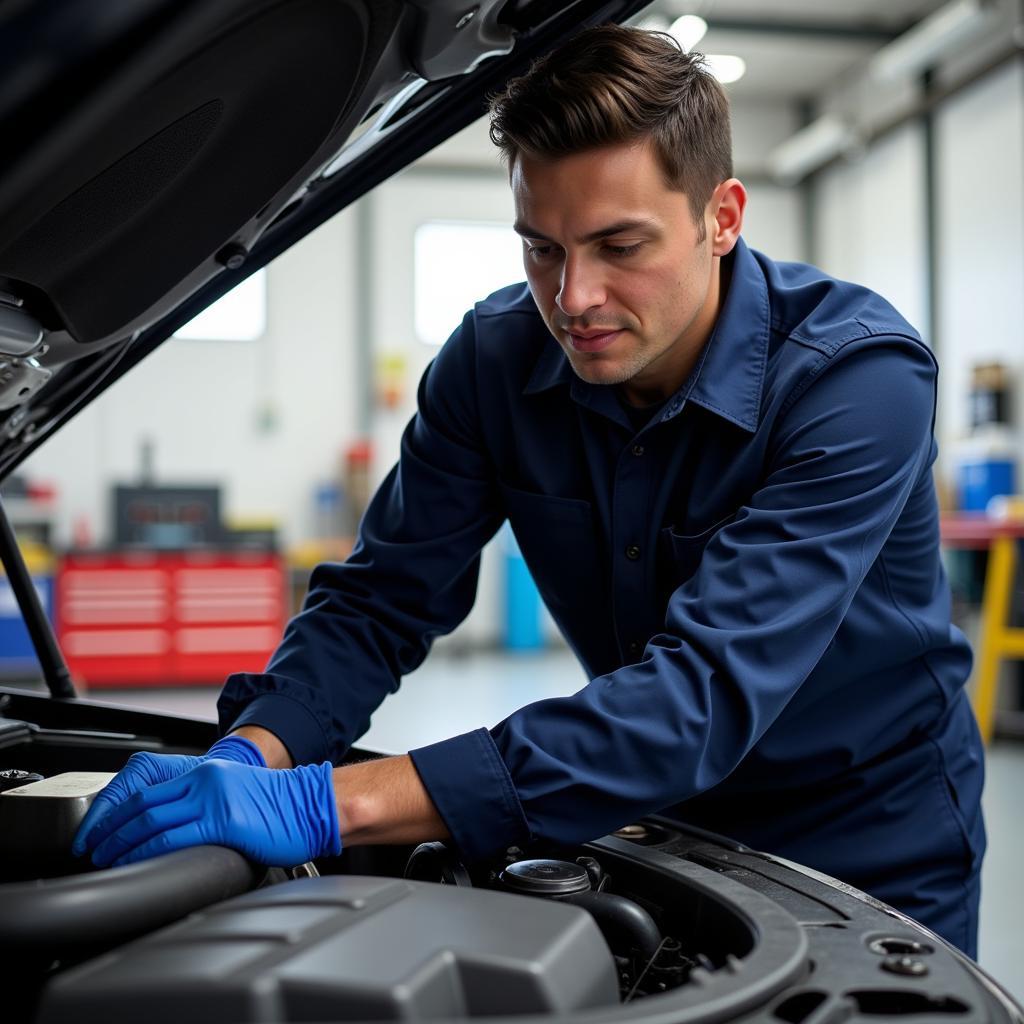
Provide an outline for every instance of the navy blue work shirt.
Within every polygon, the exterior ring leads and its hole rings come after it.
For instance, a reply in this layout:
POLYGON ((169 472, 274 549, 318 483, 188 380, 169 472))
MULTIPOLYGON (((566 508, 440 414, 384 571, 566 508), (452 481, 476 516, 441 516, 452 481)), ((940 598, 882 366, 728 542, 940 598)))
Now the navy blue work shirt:
POLYGON ((913 328, 878 295, 802 264, 773 262, 740 242, 722 264, 732 275, 718 322, 690 378, 637 432, 614 389, 577 379, 523 284, 503 289, 474 307, 420 382, 418 412, 403 435, 400 459, 368 507, 352 557, 315 569, 307 599, 263 674, 233 675, 220 698, 221 727, 260 724, 280 737, 297 763, 339 759, 367 728, 372 711, 426 655, 434 637, 454 629, 474 604, 481 548, 507 517, 550 612, 592 680, 575 695, 531 703, 500 723, 411 752, 416 768, 459 849, 470 860, 538 838, 572 843, 603 835, 650 812, 663 811, 830 873, 889 901, 971 949, 977 870, 983 849, 981 744, 963 690, 972 657, 963 636, 950 622, 950 599, 940 560, 937 509, 932 478, 936 362, 913 328))

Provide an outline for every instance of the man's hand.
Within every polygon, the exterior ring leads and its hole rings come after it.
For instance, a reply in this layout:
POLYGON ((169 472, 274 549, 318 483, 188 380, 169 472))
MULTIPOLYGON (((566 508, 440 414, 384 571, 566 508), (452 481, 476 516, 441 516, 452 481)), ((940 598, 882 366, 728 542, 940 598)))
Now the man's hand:
POLYGON ((97 841, 93 833, 109 814, 134 794, 148 787, 167 782, 190 771, 206 760, 213 758, 256 766, 265 767, 265 762, 259 748, 252 742, 242 737, 231 736, 218 741, 203 756, 159 754, 145 752, 133 754, 124 768, 96 797, 77 831, 72 847, 73 855, 79 856, 96 846, 97 841))
POLYGON ((214 759, 207 759, 175 778, 140 790, 112 810, 88 835, 93 861, 98 867, 119 866, 195 845, 214 844, 233 848, 262 864, 293 866, 323 855, 337 855, 342 849, 330 763, 277 770, 214 759))
MULTIPOLYGON (((337 854, 343 844, 412 843, 449 836, 408 755, 368 761, 332 769, 329 764, 291 768, 265 768, 264 758, 272 764, 280 760, 265 746, 256 744, 240 731, 218 742, 204 757, 137 753, 96 800, 78 831, 73 848, 77 856, 89 851, 96 866, 121 865, 188 846, 212 843, 230 846, 263 863, 291 866, 322 854, 337 854)), ((276 737, 284 757, 291 758, 276 737)))

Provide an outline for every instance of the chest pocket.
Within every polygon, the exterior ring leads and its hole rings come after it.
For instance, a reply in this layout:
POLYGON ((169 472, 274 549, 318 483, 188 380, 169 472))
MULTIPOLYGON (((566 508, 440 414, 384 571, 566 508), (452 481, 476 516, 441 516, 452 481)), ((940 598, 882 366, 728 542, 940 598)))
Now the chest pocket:
POLYGON ((529 569, 544 601, 558 625, 570 639, 576 631, 594 627, 594 608, 608 608, 592 505, 583 500, 534 493, 500 484, 506 513, 529 569))
POLYGON ((664 528, 659 532, 657 577, 659 597, 664 605, 675 590, 690 579, 698 570, 706 546, 717 532, 736 518, 737 513, 733 512, 699 533, 693 534, 680 534, 672 526, 664 528))

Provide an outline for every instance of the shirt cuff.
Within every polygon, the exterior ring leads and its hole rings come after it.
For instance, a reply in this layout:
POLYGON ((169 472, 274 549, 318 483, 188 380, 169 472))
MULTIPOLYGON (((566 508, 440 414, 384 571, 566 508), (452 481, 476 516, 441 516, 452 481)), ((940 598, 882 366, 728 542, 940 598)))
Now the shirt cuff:
POLYGON ((494 854, 511 845, 520 845, 530 840, 530 830, 510 775, 487 729, 483 728, 409 752, 410 758, 462 857, 472 863, 494 854))
POLYGON ((259 726, 273 733, 286 747, 294 765, 317 764, 329 759, 322 729, 316 719, 301 702, 282 694, 269 693, 259 696, 252 700, 231 723, 222 722, 223 733, 227 734, 243 726, 259 726))

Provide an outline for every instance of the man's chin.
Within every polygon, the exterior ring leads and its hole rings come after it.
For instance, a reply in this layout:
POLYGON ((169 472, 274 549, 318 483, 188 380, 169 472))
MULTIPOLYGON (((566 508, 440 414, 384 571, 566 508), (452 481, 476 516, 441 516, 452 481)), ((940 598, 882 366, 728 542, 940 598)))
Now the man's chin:
POLYGON ((580 358, 577 354, 569 355, 570 364, 578 377, 589 384, 600 385, 614 385, 621 384, 629 380, 636 372, 633 368, 624 366, 616 361, 597 358, 580 358))

